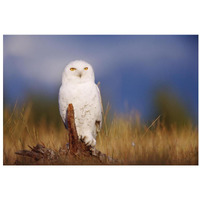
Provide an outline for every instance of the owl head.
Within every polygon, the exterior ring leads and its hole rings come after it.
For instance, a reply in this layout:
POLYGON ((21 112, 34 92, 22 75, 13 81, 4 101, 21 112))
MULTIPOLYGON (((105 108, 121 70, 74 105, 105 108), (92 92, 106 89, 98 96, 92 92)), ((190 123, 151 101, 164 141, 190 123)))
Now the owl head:
POLYGON ((62 78, 62 82, 63 84, 69 82, 69 81, 73 81, 78 83, 82 83, 85 82, 90 81, 94 82, 94 72, 92 66, 88 63, 84 61, 80 60, 76 60, 71 62, 65 67, 62 78))

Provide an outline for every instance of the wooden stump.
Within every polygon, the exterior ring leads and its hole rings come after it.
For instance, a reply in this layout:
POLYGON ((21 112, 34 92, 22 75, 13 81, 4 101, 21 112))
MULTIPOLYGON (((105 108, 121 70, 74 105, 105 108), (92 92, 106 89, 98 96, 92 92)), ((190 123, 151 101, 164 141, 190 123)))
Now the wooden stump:
POLYGON ((30 159, 21 161, 18 158, 15 162, 15 164, 116 164, 119 162, 118 161, 102 153, 98 150, 89 146, 86 145, 83 141, 79 140, 76 128, 74 114, 74 109, 72 104, 69 104, 67 111, 67 120, 66 122, 68 126, 69 142, 69 148, 65 147, 66 148, 60 148, 59 151, 51 150, 53 149, 46 148, 44 144, 38 144, 34 147, 28 147, 32 150, 21 150, 17 152, 16 153, 16 154, 24 157, 29 157, 30 159))
POLYGON ((90 146, 86 146, 84 142, 80 141, 78 138, 78 136, 75 123, 74 113, 74 109, 72 104, 69 104, 67 111, 67 121, 69 134, 69 153, 74 154, 72 155, 83 154, 91 154, 91 148, 90 146))

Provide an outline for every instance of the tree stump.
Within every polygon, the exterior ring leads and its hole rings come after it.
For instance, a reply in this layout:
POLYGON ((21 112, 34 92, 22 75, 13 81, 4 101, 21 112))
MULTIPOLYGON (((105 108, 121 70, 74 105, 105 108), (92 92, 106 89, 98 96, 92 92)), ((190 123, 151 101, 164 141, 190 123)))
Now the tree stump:
POLYGON ((84 142, 80 141, 78 138, 78 136, 75 123, 74 112, 73 105, 71 104, 69 104, 67 111, 67 119, 66 123, 68 124, 69 138, 69 153, 74 154, 72 155, 83 154, 89 154, 91 149, 91 147, 90 146, 86 146, 84 142))
POLYGON ((28 147, 32 150, 21 150, 15 153, 18 155, 25 157, 29 157, 31 159, 24 159, 22 162, 19 158, 15 162, 15 164, 70 164, 116 164, 119 162, 118 161, 102 153, 98 150, 95 148, 90 147, 92 146, 87 146, 83 141, 79 140, 76 128, 74 116, 74 109, 72 104, 69 104, 67 111, 67 118, 66 122, 68 126, 69 142, 69 148, 65 147, 66 148, 60 148, 59 151, 51 150, 53 149, 46 148, 44 144, 38 144, 34 147, 28 147))

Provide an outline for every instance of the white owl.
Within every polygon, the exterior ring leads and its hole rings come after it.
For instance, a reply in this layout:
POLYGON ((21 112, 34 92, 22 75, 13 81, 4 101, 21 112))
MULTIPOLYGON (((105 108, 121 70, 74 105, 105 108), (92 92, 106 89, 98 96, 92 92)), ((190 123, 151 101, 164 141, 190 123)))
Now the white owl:
POLYGON ((84 61, 78 60, 69 63, 65 68, 62 77, 62 84, 59 91, 59 108, 60 114, 65 125, 67 128, 66 119, 66 112, 69 104, 72 103, 74 107, 75 118, 75 122, 78 136, 86 145, 94 147, 96 144, 96 137, 100 130, 102 123, 102 108, 101 97, 100 92, 98 87, 95 83, 95 79, 93 69, 91 65, 84 61))

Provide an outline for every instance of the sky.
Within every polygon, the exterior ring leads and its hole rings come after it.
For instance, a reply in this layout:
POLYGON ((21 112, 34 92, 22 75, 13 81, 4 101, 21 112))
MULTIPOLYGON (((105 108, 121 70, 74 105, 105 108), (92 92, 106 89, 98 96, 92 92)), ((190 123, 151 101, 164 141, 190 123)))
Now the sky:
POLYGON ((101 92, 105 103, 110 102, 112 109, 116 112, 126 112, 132 110, 136 110, 140 113, 142 118, 148 118, 152 111, 155 92, 159 87, 170 87, 186 104, 188 109, 191 113, 193 118, 197 119, 198 101, 198 35, 96 35, 4 35, 3 57, 4 73, 4 96, 7 98, 5 103, 14 104, 16 101, 23 102, 30 91, 41 93, 57 98, 59 88, 61 81, 62 73, 65 67, 70 61, 77 60, 84 60, 92 65, 94 69, 96 79, 96 83, 101 81, 101 92))

